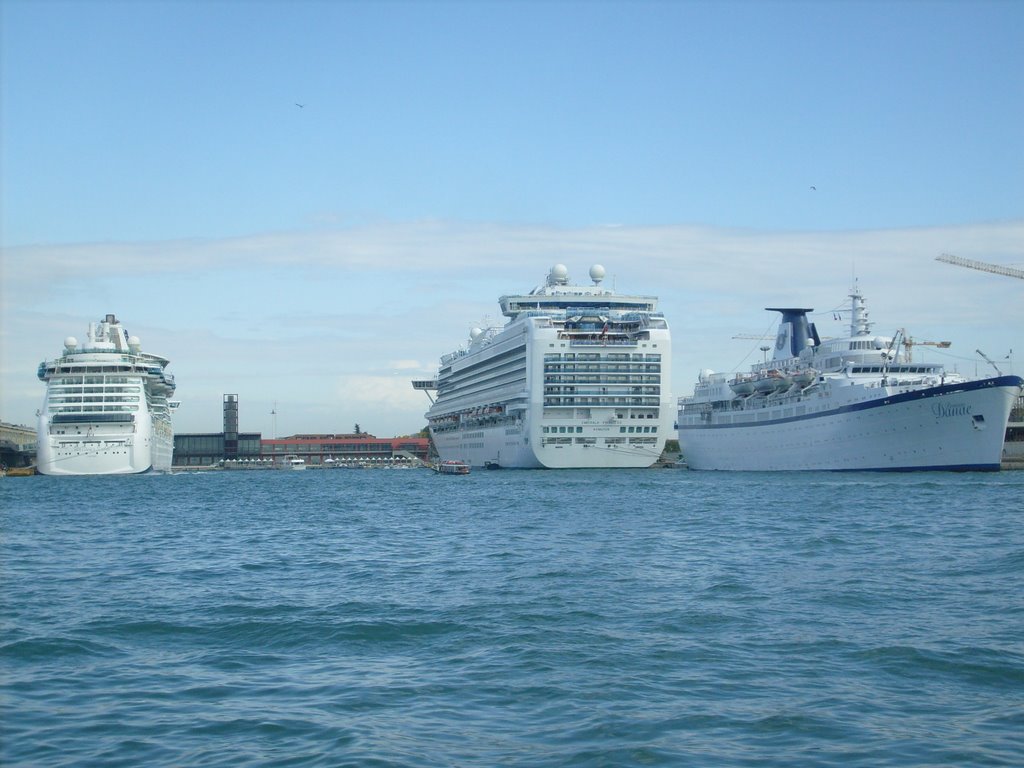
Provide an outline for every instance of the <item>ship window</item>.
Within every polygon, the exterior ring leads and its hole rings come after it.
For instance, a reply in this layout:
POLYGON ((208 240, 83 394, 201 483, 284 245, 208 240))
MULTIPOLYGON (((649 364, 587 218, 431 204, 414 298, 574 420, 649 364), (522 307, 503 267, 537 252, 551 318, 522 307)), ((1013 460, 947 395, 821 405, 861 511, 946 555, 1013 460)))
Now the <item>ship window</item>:
POLYGON ((576 429, 576 433, 581 433, 583 432, 583 428, 581 426, 577 426, 576 429))

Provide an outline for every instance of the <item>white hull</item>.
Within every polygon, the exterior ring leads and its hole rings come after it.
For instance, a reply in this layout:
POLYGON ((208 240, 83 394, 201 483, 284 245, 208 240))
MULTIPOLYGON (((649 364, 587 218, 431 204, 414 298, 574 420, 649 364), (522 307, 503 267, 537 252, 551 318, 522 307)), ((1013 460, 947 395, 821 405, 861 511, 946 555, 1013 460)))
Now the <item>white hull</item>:
MULTIPOLYGON (((136 474, 152 471, 170 471, 173 448, 173 435, 169 433, 159 437, 148 432, 127 435, 102 430, 103 425, 93 425, 91 432, 80 436, 53 436, 37 445, 37 469, 43 475, 81 475, 136 474)), ((49 430, 45 424, 40 427, 40 434, 45 434, 49 430)), ((91 425, 81 425, 88 429, 91 425)))
POLYGON ((73 424, 73 429, 63 428, 64 434, 52 434, 53 428, 45 414, 40 417, 37 450, 37 469, 43 475, 81 475, 136 474, 152 471, 170 472, 173 450, 173 433, 168 423, 155 428, 147 414, 140 414, 137 424, 112 425, 97 423, 73 424))
MULTIPOLYGON (((680 421, 678 433, 683 456, 691 469, 746 471, 821 470, 999 470, 1008 413, 1020 391, 1021 379, 1012 375, 928 388, 894 394, 890 392, 841 404, 824 397, 801 406, 786 404, 747 413, 713 412, 700 424, 692 416, 680 421), (741 421, 750 417, 758 420, 746 425, 741 421)), ((855 394, 859 387, 841 388, 835 398, 855 394)))
POLYGON ((441 460, 460 460, 479 468, 494 467, 518 469, 629 468, 645 468, 651 466, 660 456, 664 448, 664 437, 653 446, 622 444, 603 445, 596 443, 592 445, 552 445, 535 448, 530 444, 541 445, 541 438, 529 441, 523 439, 520 432, 511 434, 503 427, 463 432, 447 432, 433 435, 435 447, 441 460))

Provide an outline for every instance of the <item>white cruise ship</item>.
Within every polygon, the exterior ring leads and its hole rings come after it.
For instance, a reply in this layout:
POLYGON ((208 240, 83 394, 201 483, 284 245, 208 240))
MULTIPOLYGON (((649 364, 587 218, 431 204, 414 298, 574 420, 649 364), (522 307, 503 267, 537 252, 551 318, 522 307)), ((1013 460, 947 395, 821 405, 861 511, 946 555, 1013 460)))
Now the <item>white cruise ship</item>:
POLYGON ((178 404, 169 400, 175 389, 174 377, 165 371, 168 359, 142 352, 139 339, 128 335, 114 315, 108 314, 102 322, 90 323, 86 340, 81 344, 73 337, 66 338, 64 353, 57 359, 39 364, 38 377, 48 384, 43 407, 39 414, 37 433, 37 468, 40 473, 50 475, 89 475, 126 474, 170 470, 173 450, 171 411, 178 404))
POLYGON ((502 327, 472 329, 467 346, 442 357, 435 379, 412 382, 415 388, 425 390, 433 403, 426 415, 436 450, 442 460, 463 461, 477 468, 596 468, 649 467, 659 458, 672 428, 673 403, 670 393, 671 345, 669 329, 654 297, 622 295, 601 286, 606 270, 597 264, 590 269, 591 285, 573 285, 563 264, 552 267, 545 283, 525 295, 502 296, 499 301, 507 323, 502 327))
POLYGON ((939 364, 912 362, 913 341, 901 329, 893 337, 872 335, 862 294, 856 286, 851 291, 849 336, 822 341, 807 315, 811 308, 767 308, 782 313, 773 358, 752 367, 751 373, 735 375, 702 371, 693 396, 680 398, 677 419, 680 447, 688 467, 699 470, 999 470, 1009 411, 1022 390, 1022 378, 1008 374, 974 380, 947 371, 939 364))

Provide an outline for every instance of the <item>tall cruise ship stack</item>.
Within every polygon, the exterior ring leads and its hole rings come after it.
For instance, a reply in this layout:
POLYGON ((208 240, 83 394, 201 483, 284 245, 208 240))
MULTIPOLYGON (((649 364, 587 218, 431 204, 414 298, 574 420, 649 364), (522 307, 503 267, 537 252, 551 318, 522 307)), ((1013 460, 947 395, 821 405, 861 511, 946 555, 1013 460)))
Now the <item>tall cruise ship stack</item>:
POLYGON ((507 322, 503 327, 473 328, 466 346, 442 357, 436 378, 412 382, 415 388, 426 391, 433 402, 426 415, 436 450, 443 460, 460 460, 481 468, 603 468, 651 466, 660 456, 672 427, 673 404, 670 392, 671 344, 669 328, 653 297, 622 295, 601 286, 606 270, 597 264, 590 269, 591 285, 573 285, 563 264, 552 267, 545 283, 527 294, 503 296, 498 300, 507 322))
POLYGON ((39 364, 38 377, 47 384, 45 399, 39 415, 37 431, 37 469, 47 475, 88 475, 127 474, 170 470, 173 450, 172 408, 178 404, 169 400, 175 389, 174 377, 164 370, 170 361, 162 357, 142 352, 139 338, 129 335, 113 314, 109 314, 101 321, 90 324, 86 340, 81 344, 73 337, 67 337, 63 354, 56 359, 39 364))

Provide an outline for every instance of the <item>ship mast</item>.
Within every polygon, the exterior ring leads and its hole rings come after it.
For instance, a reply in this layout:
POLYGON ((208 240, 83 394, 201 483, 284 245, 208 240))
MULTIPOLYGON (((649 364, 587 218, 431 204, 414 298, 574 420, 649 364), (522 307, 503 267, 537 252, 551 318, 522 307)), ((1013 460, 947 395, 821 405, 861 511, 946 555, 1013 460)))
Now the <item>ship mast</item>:
POLYGON ((868 319, 868 312, 866 309, 863 297, 856 279, 849 295, 851 302, 850 332, 851 337, 868 335, 872 324, 868 319))

